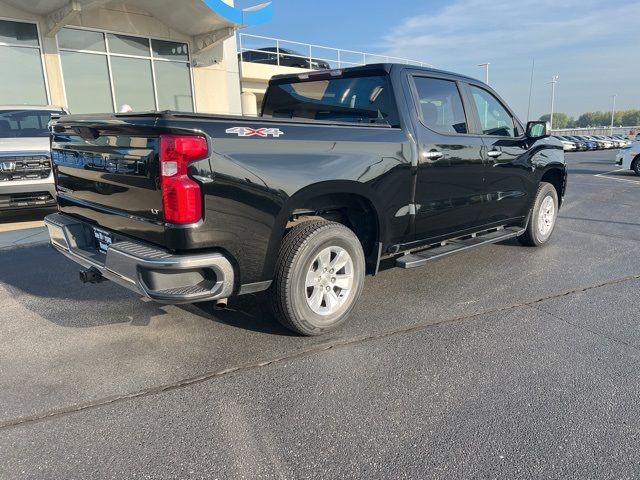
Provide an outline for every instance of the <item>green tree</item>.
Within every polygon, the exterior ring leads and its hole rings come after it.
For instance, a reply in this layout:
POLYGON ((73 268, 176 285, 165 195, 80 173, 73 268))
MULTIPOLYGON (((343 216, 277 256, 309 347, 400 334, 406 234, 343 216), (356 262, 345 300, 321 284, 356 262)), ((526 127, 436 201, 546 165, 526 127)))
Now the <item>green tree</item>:
MULTIPOLYGON (((556 112, 558 113, 554 113, 553 120, 553 129, 560 129, 569 128, 573 127, 574 119, 566 114, 561 112, 556 112)), ((539 121, 550 121, 550 114, 545 114, 540 117, 539 121)))
MULTIPOLYGON (((582 114, 576 119, 562 112, 554 113, 553 125, 554 129, 574 128, 597 127, 608 126, 611 122, 611 111, 596 111, 594 112, 587 112, 582 114)), ((614 121, 614 126, 640 126, 640 109, 631 109, 629 110, 622 110, 615 112, 614 121)), ((545 114, 540 117, 539 121, 549 121, 551 114, 545 114)))
POLYGON ((610 113, 598 111, 596 112, 588 112, 583 114, 579 116, 576 122, 576 127, 593 127, 604 126, 610 123, 610 113))
POLYGON ((622 111, 616 113, 615 120, 616 125, 629 126, 640 126, 640 110, 626 110, 622 111))

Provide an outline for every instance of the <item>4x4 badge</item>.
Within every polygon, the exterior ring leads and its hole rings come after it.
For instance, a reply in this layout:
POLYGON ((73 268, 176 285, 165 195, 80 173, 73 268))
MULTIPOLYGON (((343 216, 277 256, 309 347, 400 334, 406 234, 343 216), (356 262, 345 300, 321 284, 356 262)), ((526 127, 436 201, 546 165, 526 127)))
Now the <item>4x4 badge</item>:
POLYGON ((261 128, 239 127, 233 127, 225 130, 226 134, 235 134, 240 137, 248 137, 252 136, 265 137, 271 136, 277 138, 285 134, 278 128, 261 128))

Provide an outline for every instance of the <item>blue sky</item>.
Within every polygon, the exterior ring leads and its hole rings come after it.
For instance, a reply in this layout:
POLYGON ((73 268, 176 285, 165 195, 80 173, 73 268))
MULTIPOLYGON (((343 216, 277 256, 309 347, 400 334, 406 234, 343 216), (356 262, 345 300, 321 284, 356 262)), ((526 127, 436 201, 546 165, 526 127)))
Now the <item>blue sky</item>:
MULTIPOLYGON (((556 91, 556 109, 574 116, 587 111, 611 109, 612 95, 617 94, 617 109, 640 108, 640 0, 623 1, 611 0, 449 0, 273 0, 274 18, 266 24, 244 30, 249 33, 354 50, 392 55, 430 63, 437 67, 484 79, 483 69, 476 64, 490 62, 490 83, 516 111, 522 120, 526 120, 532 60, 535 64, 531 116, 536 118, 549 111, 551 92, 549 82, 552 75, 559 75, 556 91)), ((236 0, 236 6, 243 7, 258 4, 261 0, 236 0)))

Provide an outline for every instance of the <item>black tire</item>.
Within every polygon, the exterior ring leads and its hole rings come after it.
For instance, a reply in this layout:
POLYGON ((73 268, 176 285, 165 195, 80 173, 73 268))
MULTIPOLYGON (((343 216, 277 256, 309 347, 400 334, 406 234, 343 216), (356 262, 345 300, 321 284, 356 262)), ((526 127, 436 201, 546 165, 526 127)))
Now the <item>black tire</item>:
POLYGON ((357 236, 347 227, 339 223, 320 220, 303 223, 291 229, 284 238, 279 253, 274 280, 270 290, 270 298, 274 314, 280 323, 289 329, 306 336, 320 335, 336 328, 346 320, 353 309, 362 291, 365 274, 365 259, 361 244, 357 236), (345 297, 335 312, 320 314, 313 310, 308 299, 316 287, 306 286, 307 274, 318 264, 313 262, 328 248, 344 249, 351 259, 352 287, 343 292, 337 287, 328 287, 340 291, 339 296, 345 297))
POLYGON ((541 182, 538 189, 527 227, 524 233, 518 237, 519 242, 524 245, 536 247, 544 245, 550 238, 553 232, 558 214, 558 205, 559 205, 557 192, 555 188, 552 184, 545 182, 541 182), (554 216, 552 225, 548 232, 543 232, 540 227, 540 209, 547 198, 552 198, 554 209, 554 216))
POLYGON ((636 174, 636 175, 640 176, 640 156, 637 156, 633 162, 631 168, 636 174))

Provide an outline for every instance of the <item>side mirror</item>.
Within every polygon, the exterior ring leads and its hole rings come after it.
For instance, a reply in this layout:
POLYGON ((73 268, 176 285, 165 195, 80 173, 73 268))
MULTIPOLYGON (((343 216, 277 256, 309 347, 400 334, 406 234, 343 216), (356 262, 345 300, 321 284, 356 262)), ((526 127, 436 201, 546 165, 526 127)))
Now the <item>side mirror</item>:
POLYGON ((526 132, 526 136, 531 139, 537 139, 546 137, 550 136, 550 126, 549 122, 539 121, 531 121, 527 123, 526 132))

